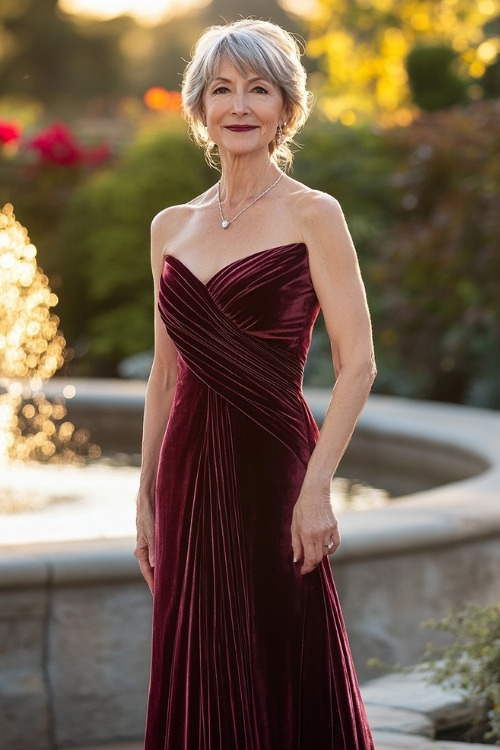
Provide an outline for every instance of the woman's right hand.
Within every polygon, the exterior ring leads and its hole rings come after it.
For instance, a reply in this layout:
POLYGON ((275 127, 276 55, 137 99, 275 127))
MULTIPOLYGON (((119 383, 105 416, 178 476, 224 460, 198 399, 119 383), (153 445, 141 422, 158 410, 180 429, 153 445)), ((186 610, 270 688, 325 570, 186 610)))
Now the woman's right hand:
POLYGON ((138 561, 141 572, 147 583, 152 594, 153 593, 154 571, 154 516, 151 510, 138 510, 137 517, 137 539, 134 554, 138 561))

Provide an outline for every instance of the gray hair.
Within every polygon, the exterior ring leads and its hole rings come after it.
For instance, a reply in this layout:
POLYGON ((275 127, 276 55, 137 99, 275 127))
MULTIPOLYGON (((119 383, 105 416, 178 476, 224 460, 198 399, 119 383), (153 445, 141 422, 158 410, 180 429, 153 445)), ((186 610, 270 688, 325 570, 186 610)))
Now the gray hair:
POLYGON ((250 70, 278 87, 282 93, 287 122, 283 124, 283 135, 281 144, 274 139, 269 146, 271 157, 282 167, 289 168, 294 160, 290 145, 294 136, 306 122, 311 109, 312 95, 306 88, 306 72, 300 61, 301 50, 295 38, 276 24, 259 20, 243 19, 226 25, 212 26, 203 33, 194 48, 192 57, 185 70, 182 88, 183 113, 195 142, 205 149, 205 156, 210 166, 215 166, 214 153, 216 146, 209 138, 204 125, 203 96, 207 84, 216 77, 222 57, 226 56, 242 75, 247 75, 250 70))

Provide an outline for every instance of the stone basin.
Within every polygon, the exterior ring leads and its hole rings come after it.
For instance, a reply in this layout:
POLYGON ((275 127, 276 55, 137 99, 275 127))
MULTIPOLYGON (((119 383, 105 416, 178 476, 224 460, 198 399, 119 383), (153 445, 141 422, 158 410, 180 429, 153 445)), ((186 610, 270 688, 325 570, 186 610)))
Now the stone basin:
MULTIPOLYGON (((359 676, 363 682, 374 676, 366 663, 371 656, 390 663, 412 664, 419 658, 430 633, 419 630, 422 620, 441 617, 450 606, 462 607, 470 598, 484 603, 499 601, 500 589, 500 412, 372 395, 359 422, 344 467, 393 482, 392 493, 407 492, 380 509, 341 513, 342 548, 331 558, 359 676)), ((38 540, 36 544, 5 542, 0 552, 0 674, 2 746, 6 750, 39 750, 132 740, 142 735, 148 669, 151 601, 132 554, 133 537, 127 533, 104 538, 97 532, 78 539, 79 522, 65 520, 71 541, 38 540)), ((67 401, 69 418, 80 426, 87 426, 106 452, 136 453, 141 423, 145 384, 110 381, 72 381, 76 395, 67 401)), ((137 473, 129 469, 129 480, 113 485, 98 476, 90 491, 96 504, 100 496, 115 496, 117 510, 122 498, 124 513, 131 514, 137 473)), ((319 422, 329 399, 324 391, 308 391, 307 398, 319 422)), ((54 378, 46 395, 54 395, 67 384, 54 378)))

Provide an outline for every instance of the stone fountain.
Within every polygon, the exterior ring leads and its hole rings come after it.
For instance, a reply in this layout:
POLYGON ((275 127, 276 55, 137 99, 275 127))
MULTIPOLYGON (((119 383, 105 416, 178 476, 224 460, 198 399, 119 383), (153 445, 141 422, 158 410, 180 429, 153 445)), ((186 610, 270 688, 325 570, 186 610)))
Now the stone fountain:
MULTIPOLYGON (((345 460, 358 467, 369 466, 372 474, 404 480, 401 497, 383 507, 366 511, 341 513, 343 544, 332 561, 360 679, 372 676, 365 661, 372 656, 389 663, 413 664, 422 652, 427 635, 420 631, 419 623, 431 617, 438 618, 451 606, 460 607, 470 598, 487 604, 500 598, 500 414, 484 410, 374 396, 368 401, 345 460)), ((67 519, 67 541, 32 544, 6 544, 0 551, 0 632, 4 633, 0 655, 0 723, 4 750, 49 750, 124 741, 142 736, 149 657, 151 599, 132 554, 134 543, 132 532, 110 538, 77 539, 74 520, 67 519)), ((1 280, 0 303, 15 332, 0 330, 0 356, 4 390, 0 404, 2 429, 2 472, 8 461, 39 457, 53 461, 59 451, 55 437, 67 448, 77 424, 107 448, 131 453, 139 450, 145 383, 46 380, 62 360, 64 343, 51 310, 55 302, 46 281, 35 273, 34 250, 9 208, 0 213, 0 270, 7 269, 7 285, 1 280), (24 442, 23 420, 36 419, 27 436, 44 434, 24 442), (41 401, 23 399, 26 379, 41 401), (9 272, 17 263, 24 270, 13 285, 9 272), (24 315, 23 305, 33 311, 45 310, 38 320, 24 315), (7 354, 17 341, 22 354, 7 354), (45 339, 35 345, 37 333, 44 331, 45 339), (10 314, 19 303, 19 313, 10 314)), ((117 519, 126 487, 95 474, 92 490, 96 501, 113 499, 117 519)), ((329 395, 318 390, 305 393, 317 420, 321 422, 329 395)), ((44 466, 51 473, 62 467, 44 466)))

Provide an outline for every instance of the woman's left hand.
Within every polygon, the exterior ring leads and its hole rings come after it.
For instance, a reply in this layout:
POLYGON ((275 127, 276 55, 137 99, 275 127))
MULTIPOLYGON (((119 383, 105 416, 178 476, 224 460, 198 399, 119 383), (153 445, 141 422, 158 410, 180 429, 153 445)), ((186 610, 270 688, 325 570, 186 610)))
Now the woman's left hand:
POLYGON ((335 552, 340 544, 340 534, 337 520, 333 511, 329 486, 318 489, 310 488, 303 488, 294 508, 291 528, 292 538, 292 545, 295 563, 302 562, 300 571, 302 575, 306 574, 314 570, 324 557, 335 552))

